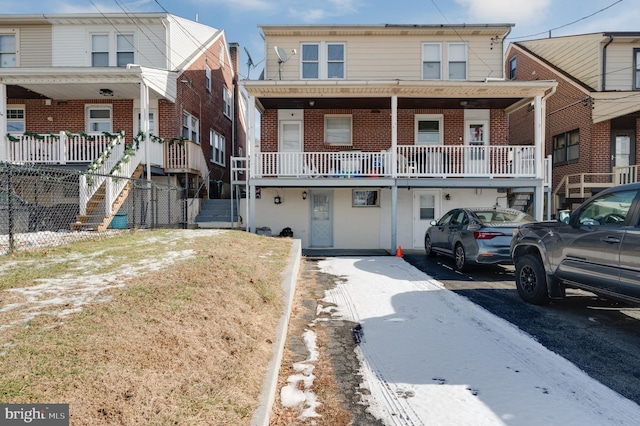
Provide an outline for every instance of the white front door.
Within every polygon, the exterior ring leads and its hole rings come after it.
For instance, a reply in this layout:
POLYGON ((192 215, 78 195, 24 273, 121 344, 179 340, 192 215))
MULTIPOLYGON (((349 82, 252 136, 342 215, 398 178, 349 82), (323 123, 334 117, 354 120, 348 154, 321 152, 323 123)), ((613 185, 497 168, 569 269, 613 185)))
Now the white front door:
POLYGON ((489 145, 489 122, 486 120, 468 120, 465 124, 465 144, 466 148, 465 163, 465 175, 484 175, 488 173, 488 153, 485 152, 485 147, 489 145))
POLYGON ((302 164, 302 154, 303 149, 302 140, 302 121, 280 121, 279 130, 279 148, 278 171, 279 175, 284 175, 297 176, 301 174, 303 169, 302 164))
POLYGON ((431 221, 440 217, 440 202, 441 192, 438 190, 414 190, 413 207, 413 249, 424 249, 424 239, 425 233, 429 226, 431 221))
POLYGON ((333 233, 332 210, 332 198, 333 193, 331 189, 314 189, 310 191, 310 209, 311 213, 310 224, 310 236, 309 247, 333 247, 333 233))

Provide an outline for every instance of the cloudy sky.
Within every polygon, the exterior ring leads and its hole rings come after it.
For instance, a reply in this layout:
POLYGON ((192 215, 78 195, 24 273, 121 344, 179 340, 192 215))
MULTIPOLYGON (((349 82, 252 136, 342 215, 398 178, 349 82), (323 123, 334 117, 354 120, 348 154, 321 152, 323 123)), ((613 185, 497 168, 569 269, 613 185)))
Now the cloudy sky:
MULTIPOLYGON (((158 12, 165 11, 218 28, 225 29, 228 42, 237 42, 248 50, 257 64, 264 56, 264 47, 258 25, 291 24, 460 24, 509 23, 516 24, 507 41, 549 37, 549 31, 554 36, 604 31, 640 31, 640 9, 636 0, 583 0, 579 2, 564 0, 396 0, 391 2, 386 0, 332 0, 320 1, 298 0, 21 0, 0 0, 0 10, 4 14, 100 13, 113 12, 158 12)), ((246 56, 240 61, 246 64, 246 56)))

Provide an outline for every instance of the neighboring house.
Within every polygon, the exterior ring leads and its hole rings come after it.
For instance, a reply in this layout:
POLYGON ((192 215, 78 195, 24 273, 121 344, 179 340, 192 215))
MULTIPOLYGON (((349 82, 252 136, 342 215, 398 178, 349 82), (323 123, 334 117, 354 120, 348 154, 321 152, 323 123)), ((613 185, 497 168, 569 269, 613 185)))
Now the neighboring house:
MULTIPOLYGON (((546 123, 546 139, 545 152, 553 156, 553 211, 573 207, 594 193, 613 185, 638 181, 640 118, 640 32, 605 32, 510 43, 506 56, 506 72, 512 81, 555 79, 558 83, 557 92, 547 100, 545 119, 546 123)), ((533 135, 530 128, 533 118, 531 112, 524 109, 513 114, 510 121, 510 142, 524 145, 533 143, 533 135)))
MULTIPOLYGON (((249 97, 249 124, 247 165, 248 179, 233 180, 247 188, 248 197, 241 211, 246 216, 248 229, 277 233, 289 227, 305 248, 384 249, 396 253, 397 247, 422 248, 428 224, 452 207, 506 205, 510 190, 528 193, 534 201, 532 210, 539 220, 543 218, 545 182, 544 134, 537 132, 534 146, 515 146, 508 138, 509 114, 532 103, 540 118, 546 95, 557 85, 553 81, 503 81, 504 52, 502 42, 511 29, 511 24, 489 25, 408 25, 262 26, 266 50, 266 63, 262 79, 241 81, 249 97), (255 108, 260 112, 260 135, 257 131, 255 108)), ((532 127, 542 129, 540 119, 532 127)))
MULTIPOLYGON (((156 181, 188 188, 188 198, 230 197, 230 157, 242 155, 245 136, 244 120, 236 120, 238 108, 237 81, 238 50, 236 44, 227 45, 224 31, 166 13, 122 13, 108 14, 0 15, 0 127, 3 131, 0 141, 0 161, 45 165, 83 170, 100 160, 112 139, 125 142, 114 146, 107 165, 94 168, 97 173, 110 174, 110 167, 124 155, 124 146, 139 145, 130 167, 122 173, 127 177, 142 175, 156 181), (209 188, 210 181, 220 182, 213 192, 209 188)), ((80 196, 80 211, 84 213, 87 200, 80 196)), ((92 179, 88 186, 103 184, 92 179)))

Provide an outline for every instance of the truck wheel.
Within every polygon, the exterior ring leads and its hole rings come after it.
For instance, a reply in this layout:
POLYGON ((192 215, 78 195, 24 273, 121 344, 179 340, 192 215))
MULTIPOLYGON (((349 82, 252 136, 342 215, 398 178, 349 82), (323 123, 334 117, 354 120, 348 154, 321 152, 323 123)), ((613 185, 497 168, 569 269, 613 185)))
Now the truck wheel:
POLYGON ((518 259, 515 266, 515 278, 517 290, 521 298, 528 303, 539 305, 544 305, 550 303, 547 286, 546 275, 540 258, 537 255, 527 254, 518 259))
POLYGON ((437 255, 436 254, 433 250, 431 241, 429 235, 426 235, 424 245, 425 243, 425 248, 426 256, 429 257, 434 257, 437 255))

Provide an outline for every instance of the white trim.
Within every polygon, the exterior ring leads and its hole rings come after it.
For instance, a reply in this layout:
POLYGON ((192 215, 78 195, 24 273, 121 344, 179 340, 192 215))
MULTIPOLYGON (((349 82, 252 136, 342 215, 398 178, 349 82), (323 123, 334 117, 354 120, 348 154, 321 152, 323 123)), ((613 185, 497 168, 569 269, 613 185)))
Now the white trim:
POLYGON ((338 41, 319 41, 317 42, 304 42, 300 43, 299 75, 301 80, 346 80, 347 64, 347 43, 338 41), (330 62, 328 58, 328 49, 330 45, 339 45, 343 47, 343 54, 342 61, 332 61, 332 63, 342 63, 342 77, 328 77, 328 67, 330 62), (317 61, 304 61, 304 46, 317 46, 318 50, 318 56, 317 61), (318 69, 318 77, 303 77, 303 67, 304 63, 317 63, 318 69))
POLYGON ((11 29, 4 28, 0 30, 0 35, 7 35, 5 36, 13 35, 15 38, 15 52, 14 50, 15 58, 15 67, 0 67, 0 69, 5 68, 5 69, 10 68, 16 68, 20 67, 20 36, 19 29, 15 29, 11 30, 11 29))
POLYGON ((447 80, 456 81, 464 81, 468 80, 469 65, 468 56, 468 46, 466 42, 448 42, 447 45, 447 80), (454 79, 450 78, 451 69, 450 65, 452 61, 451 56, 451 46, 464 46, 464 54, 465 74, 463 78, 459 79, 454 79))
POLYGON ((441 145, 443 144, 444 120, 444 114, 416 114, 414 117, 414 145, 441 145), (421 121, 438 121, 438 142, 419 142, 418 137, 418 123, 421 121))
POLYGON ((352 114, 324 114, 324 140, 325 144, 332 146, 353 146, 353 119, 352 114), (333 118, 349 118, 349 142, 329 142, 327 132, 328 128, 328 120, 333 118))
MULTIPOLYGON (((421 46, 421 76, 422 80, 427 80, 436 81, 443 80, 443 73, 442 42, 423 42, 421 46), (439 77, 437 78, 426 78, 424 72, 424 65, 426 61, 425 54, 425 46, 434 46, 438 47, 439 77)), ((427 62, 435 62, 431 60, 427 62)))
POLYGON ((85 104, 85 131, 88 133, 100 133, 103 131, 93 131, 89 128, 92 122, 99 123, 105 123, 108 121, 105 119, 91 119, 90 114, 91 110, 109 110, 109 118, 108 122, 109 124, 109 128, 108 132, 113 132, 113 106, 110 104, 85 104))

